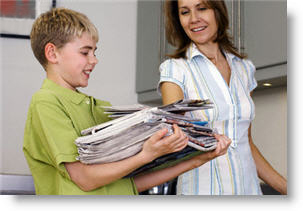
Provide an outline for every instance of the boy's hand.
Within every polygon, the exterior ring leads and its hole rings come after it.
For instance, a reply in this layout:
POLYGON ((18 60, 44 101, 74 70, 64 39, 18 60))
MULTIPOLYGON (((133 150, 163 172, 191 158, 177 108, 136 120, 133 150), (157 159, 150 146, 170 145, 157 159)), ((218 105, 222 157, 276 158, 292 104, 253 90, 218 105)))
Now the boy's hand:
POLYGON ((206 156, 207 154, 207 159, 210 160, 211 160, 215 158, 223 155, 226 154, 227 151, 229 146, 231 143, 231 139, 230 139, 226 136, 225 135, 215 134, 215 138, 217 139, 217 146, 215 150, 205 153, 206 156))
POLYGON ((227 152, 228 148, 231 143, 231 139, 224 135, 215 134, 215 138, 217 139, 217 146, 215 150, 203 153, 192 158, 191 161, 192 159, 195 163, 194 165, 195 167, 193 168, 196 168, 213 159, 220 156, 225 154, 227 152))
POLYGON ((186 147, 187 146, 188 138, 177 125, 173 125, 174 130, 174 134, 170 135, 171 136, 164 137, 167 132, 168 132, 167 129, 161 129, 161 130, 157 132, 152 136, 144 143, 142 151, 140 153, 142 154, 143 158, 147 160, 147 162, 150 162, 155 159, 163 155, 179 151, 186 147))
POLYGON ((230 139, 226 136, 225 135, 215 134, 215 138, 216 138, 218 142, 217 141, 217 146, 215 150, 211 152, 214 157, 214 158, 225 154, 226 153, 228 148, 231 143, 231 139, 230 139))

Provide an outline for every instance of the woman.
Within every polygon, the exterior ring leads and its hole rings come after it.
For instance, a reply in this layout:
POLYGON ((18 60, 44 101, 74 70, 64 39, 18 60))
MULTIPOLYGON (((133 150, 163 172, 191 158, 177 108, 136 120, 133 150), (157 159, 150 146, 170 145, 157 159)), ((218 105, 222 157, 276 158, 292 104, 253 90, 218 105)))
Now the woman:
POLYGON ((214 109, 210 110, 191 112, 189 115, 199 118, 204 121, 208 121, 212 127, 232 140, 228 153, 178 177, 177 194, 224 194, 257 195, 262 194, 258 177, 275 189, 283 194, 287 194, 287 181, 274 170, 261 154, 253 142, 251 134, 251 123, 254 117, 254 105, 250 94, 257 85, 254 75, 255 71, 255 66, 234 48, 227 34, 228 24, 228 16, 225 1, 197 0, 178 0, 174 1, 168 0, 166 4, 166 35, 169 43, 176 47, 176 52, 160 65, 160 80, 158 88, 161 92, 164 105, 185 98, 200 99, 209 99, 214 102, 214 109))

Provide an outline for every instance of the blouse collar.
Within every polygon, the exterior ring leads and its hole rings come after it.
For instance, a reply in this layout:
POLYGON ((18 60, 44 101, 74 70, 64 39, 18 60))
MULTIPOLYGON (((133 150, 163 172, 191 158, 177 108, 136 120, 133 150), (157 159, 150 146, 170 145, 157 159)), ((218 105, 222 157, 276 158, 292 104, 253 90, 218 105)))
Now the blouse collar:
MULTIPOLYGON (((204 54, 200 52, 196 45, 192 42, 188 48, 186 54, 186 55, 189 60, 192 60, 193 58, 201 56, 203 58, 207 60, 209 60, 204 54)), ((231 53, 229 53, 225 51, 222 52, 225 54, 225 55, 227 59, 228 60, 232 61, 234 59, 238 58, 238 57, 231 53)))

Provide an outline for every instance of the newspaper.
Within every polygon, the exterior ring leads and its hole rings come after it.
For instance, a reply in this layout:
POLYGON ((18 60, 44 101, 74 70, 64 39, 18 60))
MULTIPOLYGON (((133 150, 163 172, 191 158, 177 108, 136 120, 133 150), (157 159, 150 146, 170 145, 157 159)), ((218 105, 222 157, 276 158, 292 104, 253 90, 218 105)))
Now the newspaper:
POLYGON ((131 106, 119 106, 103 107, 104 110, 114 116, 118 113, 120 117, 104 123, 81 131, 82 137, 79 137, 74 141, 77 146, 79 155, 76 159, 85 164, 105 163, 117 161, 127 158, 136 154, 141 151, 145 140, 152 136, 156 132, 163 128, 169 129, 167 135, 173 134, 173 130, 172 125, 176 123, 189 138, 188 146, 183 150, 179 152, 170 154, 157 159, 152 163, 148 164, 136 171, 136 173, 158 166, 169 160, 176 160, 198 151, 204 152, 215 149, 217 141, 214 137, 214 130, 207 125, 202 126, 194 123, 199 120, 179 114, 184 112, 212 108, 212 103, 208 100, 183 100, 166 106, 154 107, 150 107, 138 104, 131 106))

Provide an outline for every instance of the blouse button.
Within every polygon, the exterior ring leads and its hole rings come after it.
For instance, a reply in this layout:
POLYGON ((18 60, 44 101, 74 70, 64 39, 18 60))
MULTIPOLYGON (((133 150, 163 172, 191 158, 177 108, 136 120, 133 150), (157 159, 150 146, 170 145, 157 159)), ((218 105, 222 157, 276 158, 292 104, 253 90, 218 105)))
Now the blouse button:
POLYGON ((86 100, 86 104, 88 104, 89 106, 90 102, 89 100, 88 100, 86 100))

